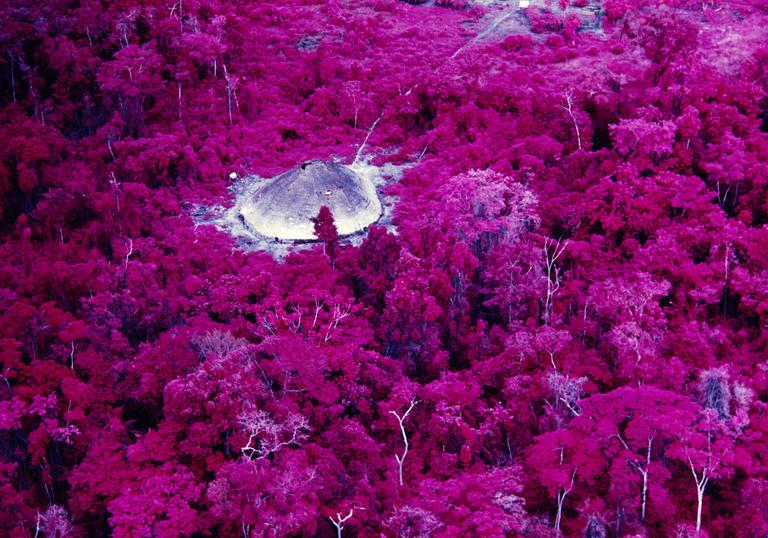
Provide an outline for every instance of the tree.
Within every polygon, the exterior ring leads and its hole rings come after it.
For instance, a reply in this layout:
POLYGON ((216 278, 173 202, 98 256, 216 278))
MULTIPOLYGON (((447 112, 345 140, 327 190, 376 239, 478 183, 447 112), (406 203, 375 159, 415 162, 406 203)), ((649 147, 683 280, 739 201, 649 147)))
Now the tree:
POLYGON ((326 206, 321 206, 317 216, 311 219, 314 223, 314 234, 323 244, 323 252, 328 255, 333 265, 335 261, 337 244, 338 240, 338 233, 331 210, 326 206))
POLYGON ((354 266, 348 269, 352 274, 355 282, 354 287, 356 293, 365 304, 372 305, 378 313, 382 312, 385 306, 385 299, 386 293, 390 288, 395 277, 395 270, 402 251, 402 245, 399 236, 389 233, 383 226, 371 225, 365 238, 359 248, 355 251, 354 266))
POLYGON ((147 99, 163 89, 163 83, 161 72, 163 65, 163 58, 148 46, 128 45, 115 53, 113 61, 103 64, 98 76, 99 82, 104 90, 114 97, 117 107, 125 124, 130 127, 132 136, 136 138, 140 135, 144 122, 144 109, 147 99))
POLYGON ((546 274, 546 290, 543 308, 542 317, 544 325, 549 325, 551 321, 554 297, 560 289, 562 276, 560 267, 557 263, 567 247, 567 241, 561 244, 561 240, 555 241, 545 237, 544 246, 544 255, 545 263, 544 270, 546 274))
POLYGON ((344 523, 350 519, 353 515, 354 509, 350 509, 349 513, 345 516, 341 517, 341 513, 337 513, 335 520, 333 517, 329 517, 331 522, 337 530, 337 538, 342 538, 342 531, 344 527, 344 523))
MULTIPOLYGON (((623 387, 605 394, 594 395, 581 401, 582 415, 573 423, 576 427, 585 428, 598 438, 603 439, 605 453, 610 459, 625 463, 627 468, 639 474, 641 479, 639 519, 642 524, 646 520, 648 493, 654 471, 653 456, 655 446, 658 450, 657 458, 663 456, 662 449, 670 444, 694 422, 697 405, 686 397, 648 385, 637 388, 623 387)), ((618 475, 615 480, 624 480, 618 475)))
POLYGON ((308 422, 301 416, 291 413, 284 422, 277 422, 265 411, 258 409, 251 408, 243 411, 238 418, 241 426, 249 436, 247 444, 240 449, 245 456, 251 460, 270 456, 283 447, 294 445, 306 439, 306 432, 309 428, 308 422))
POLYGON ((272 462, 266 458, 252 461, 228 462, 221 466, 207 488, 206 499, 211 507, 209 512, 220 534, 252 537, 263 533, 269 536, 314 535, 318 533, 317 507, 321 503, 317 495, 323 492, 322 482, 324 478, 319 469, 308 459, 308 455, 299 451, 279 451, 272 462))
POLYGON ((419 206, 417 226, 413 227, 420 232, 421 249, 426 252, 433 252, 440 242, 465 242, 479 260, 501 242, 516 243, 525 233, 538 225, 539 218, 535 211, 539 200, 530 189, 513 178, 491 170, 472 170, 452 177, 438 188, 431 199, 424 201, 427 207, 419 206), (443 233, 436 236, 436 229, 443 233), (435 243, 435 236, 441 241, 435 243))
POLYGON ((137 482, 126 486, 119 496, 108 505, 112 514, 110 521, 115 536, 122 537, 146 535, 174 537, 189 536, 198 530, 198 513, 191 507, 199 501, 203 489, 194 476, 182 468, 167 466, 147 474, 143 482, 137 482))
POLYGON ((654 371, 660 351, 666 320, 660 306, 660 299, 669 292, 671 285, 666 280, 656 281, 646 273, 636 273, 629 278, 611 278, 593 284, 589 290, 589 299, 600 319, 613 324, 606 340, 611 343, 615 352, 615 363, 620 374, 628 379, 637 378, 648 379, 654 371))
POLYGON ((51 505, 43 514, 38 513, 37 518, 35 533, 41 532, 47 538, 64 538, 72 534, 72 527, 69 516, 63 507, 56 505, 51 505))
POLYGON ((599 457, 599 446, 594 439, 577 430, 569 429, 550 432, 537 436, 526 453, 526 464, 532 470, 530 478, 535 478, 546 491, 550 498, 555 498, 555 516, 553 524, 556 534, 560 536, 566 499, 576 494, 576 488, 580 485, 594 485, 603 472, 603 463, 599 457))
POLYGON ((441 345, 440 334, 441 322, 445 313, 440 303, 440 291, 436 289, 443 282, 437 282, 421 266, 420 260, 410 255, 403 255, 398 262, 396 272, 397 276, 385 299, 387 305, 381 318, 379 328, 383 345, 381 353, 403 361, 403 370, 411 376, 434 378, 447 367, 447 361, 441 345))
POLYGON ((711 480, 729 475, 732 471, 731 464, 733 457, 734 440, 726 428, 725 424, 718 419, 717 411, 709 409, 700 413, 693 427, 679 433, 677 441, 670 449, 670 455, 679 461, 689 469, 694 479, 696 491, 696 508, 695 527, 697 533, 701 530, 703 501, 707 486, 711 480))
POLYGON ((413 409, 417 402, 416 400, 411 400, 409 407, 406 410, 401 417, 396 411, 389 411, 397 419, 404 444, 403 452, 402 455, 395 455, 398 466, 399 485, 403 486, 403 466, 405 458, 407 455, 410 447, 409 442, 404 425, 404 421, 413 409))

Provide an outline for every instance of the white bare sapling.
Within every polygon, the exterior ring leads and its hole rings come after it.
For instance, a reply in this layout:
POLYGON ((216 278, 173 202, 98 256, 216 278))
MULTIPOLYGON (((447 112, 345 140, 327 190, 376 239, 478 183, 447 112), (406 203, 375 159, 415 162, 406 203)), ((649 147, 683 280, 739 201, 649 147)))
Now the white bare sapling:
POLYGON ((395 416, 398 421, 404 443, 404 449, 402 455, 394 454, 398 465, 399 485, 403 486, 403 464, 409 450, 409 441, 404 426, 404 421, 417 403, 415 399, 410 402, 409 407, 401 417, 396 411, 390 411, 391 414, 395 416))

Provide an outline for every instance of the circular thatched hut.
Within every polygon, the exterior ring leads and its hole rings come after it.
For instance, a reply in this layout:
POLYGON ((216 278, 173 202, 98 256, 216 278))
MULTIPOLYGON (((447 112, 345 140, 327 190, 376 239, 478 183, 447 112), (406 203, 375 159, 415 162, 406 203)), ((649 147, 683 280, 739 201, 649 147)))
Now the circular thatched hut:
POLYGON ((241 216, 250 230, 265 237, 283 240, 315 240, 312 218, 317 215, 321 206, 328 206, 332 211, 339 234, 349 235, 362 230, 379 219, 382 213, 382 206, 374 186, 368 178, 360 177, 344 165, 321 161, 309 161, 298 167, 276 177, 256 192, 241 206, 241 216))

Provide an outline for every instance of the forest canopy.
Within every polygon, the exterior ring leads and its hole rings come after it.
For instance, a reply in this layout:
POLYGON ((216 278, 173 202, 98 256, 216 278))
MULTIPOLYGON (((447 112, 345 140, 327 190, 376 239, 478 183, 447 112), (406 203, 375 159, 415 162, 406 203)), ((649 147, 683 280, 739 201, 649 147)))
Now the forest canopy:
POLYGON ((20 0, 0 5, 0 535, 14 537, 467 537, 759 537, 768 535, 768 102, 767 0, 561 0, 557 1, 235 0, 20 0), (232 208, 237 185, 279 176, 311 160, 402 171, 376 185, 386 218, 347 238, 330 201, 301 224, 314 239, 278 257, 198 218, 198 209, 232 208))

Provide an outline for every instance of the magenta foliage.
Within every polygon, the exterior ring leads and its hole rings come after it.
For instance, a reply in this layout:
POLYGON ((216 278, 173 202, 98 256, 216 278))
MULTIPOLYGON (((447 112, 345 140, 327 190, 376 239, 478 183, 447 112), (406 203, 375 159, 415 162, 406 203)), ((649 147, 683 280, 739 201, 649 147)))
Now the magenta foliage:
POLYGON ((766 0, 595 0, 510 2, 361 0, 40 2, 9 2, 0 9, 0 444, 0 536, 444 536, 699 536, 748 538, 767 535, 768 261, 768 10, 766 0), (383 177, 384 219, 360 237, 340 238, 328 207, 311 216, 318 241, 279 258, 250 249, 199 218, 206 209, 233 205, 230 177, 270 177, 313 159, 402 171, 402 177, 383 177))

